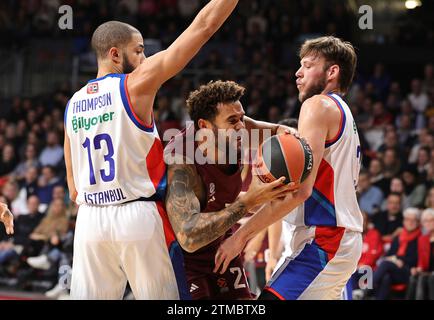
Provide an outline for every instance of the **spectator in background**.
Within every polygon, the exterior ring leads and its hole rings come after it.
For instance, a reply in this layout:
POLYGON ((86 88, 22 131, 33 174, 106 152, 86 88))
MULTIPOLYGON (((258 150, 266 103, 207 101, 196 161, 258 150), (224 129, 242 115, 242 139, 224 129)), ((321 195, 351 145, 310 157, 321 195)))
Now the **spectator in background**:
POLYGON ((13 145, 8 143, 3 148, 0 160, 0 177, 8 175, 12 173, 17 164, 17 160, 15 154, 14 146, 13 145))
POLYGON ((424 78, 422 83, 422 87, 423 91, 427 92, 433 88, 434 88, 434 65, 431 63, 430 63, 426 65, 424 69, 424 78))
POLYGON ((406 151, 410 148, 412 144, 414 139, 412 125, 412 118, 410 115, 404 114, 399 118, 399 121, 397 125, 397 134, 399 145, 403 146, 406 151))
POLYGON ((420 129, 416 143, 412 146, 408 159, 408 164, 413 164, 417 162, 419 150, 424 147, 431 148, 433 145, 433 141, 434 141, 433 137, 427 128, 422 128, 424 129, 420 129))
POLYGON ((33 144, 36 148, 37 152, 38 151, 41 149, 42 145, 42 141, 38 138, 38 134, 36 132, 32 131, 30 131, 27 135, 26 143, 29 144, 33 144))
POLYGON ((433 185, 434 181, 434 149, 433 147, 430 151, 430 158, 426 175, 425 183, 429 186, 433 185))
POLYGON ((390 183, 390 179, 388 179, 384 177, 383 168, 383 163, 381 159, 375 158, 370 161, 369 166, 369 174, 371 178, 371 184, 380 188, 383 193, 383 195, 387 195, 389 192, 390 183))
POLYGON ((8 142, 13 146, 15 153, 18 149, 18 145, 19 146, 21 142, 19 137, 17 137, 16 126, 16 124, 14 123, 9 123, 6 128, 5 133, 5 137, 8 142))
POLYGON ((368 131, 366 130, 372 129, 373 121, 372 110, 373 108, 372 103, 372 99, 369 97, 365 97, 363 94, 363 101, 362 99, 361 109, 359 113, 356 117, 355 119, 358 127, 363 131, 368 131))
POLYGON ((171 128, 181 128, 175 114, 171 109, 171 105, 170 100, 167 96, 159 95, 156 101, 155 120, 157 124, 158 130, 162 137, 165 131, 171 128))
POLYGON ((404 213, 403 231, 398 235, 394 236, 389 250, 386 255, 385 259, 381 262, 374 274, 374 279, 373 279, 375 294, 377 300, 384 300, 388 298, 391 286, 395 284, 407 284, 410 277, 410 270, 417 265, 418 257, 418 243, 421 232, 419 225, 419 210, 415 208, 408 208, 404 213))
POLYGON ((368 293, 360 288, 359 283, 361 276, 365 275, 367 266, 372 270, 376 270, 377 266, 377 262, 384 252, 384 248, 381 234, 379 232, 370 221, 370 217, 366 212, 362 211, 363 219, 363 227, 362 240, 363 238, 362 254, 360 258, 356 272, 353 274, 352 278, 353 296, 360 300, 368 293))
POLYGON ((0 246, 0 265, 3 265, 11 259, 20 255, 24 247, 28 245, 30 241, 29 236, 40 222, 44 216, 38 210, 39 203, 39 199, 35 196, 31 196, 27 201, 27 205, 28 209, 26 214, 19 215, 16 219, 14 228, 15 230, 13 237, 11 241, 3 242, 0 246))
POLYGON ((399 141, 397 133, 395 129, 391 127, 391 129, 386 130, 384 137, 384 143, 378 148, 378 152, 380 153, 384 153, 387 149, 395 149, 399 157, 401 163, 406 160, 404 151, 403 147, 399 144, 399 141))
POLYGON ((434 209, 429 208, 423 211, 421 219, 422 224, 425 234, 419 238, 418 249, 418 262, 417 267, 413 267, 411 270, 411 277, 410 279, 406 297, 407 299, 426 300, 434 300, 434 209))
POLYGON ((46 221, 41 222, 41 225, 36 228, 31 238, 34 240, 41 240, 45 242, 38 256, 28 258, 27 263, 34 268, 38 269, 47 270, 51 267, 52 263, 59 262, 61 255, 62 243, 62 239, 66 236, 70 226, 65 203, 64 203, 63 199, 54 199, 50 207, 50 211, 47 215, 46 221))
MULTIPOLYGON (((408 207, 408 201, 407 197, 405 193, 405 188, 404 181, 399 177, 394 177, 390 182, 390 186, 388 194, 393 193, 399 194, 401 197, 401 209, 405 208, 403 207, 408 207)), ((386 207, 386 202, 384 202, 383 205, 383 209, 387 208, 386 207)))
POLYGON ((434 209, 434 187, 431 187, 428 192, 425 199, 425 206, 426 208, 430 208, 434 209))
POLYGON ((14 181, 10 181, 4 185, 3 190, 3 194, 7 200, 10 205, 11 212, 13 213, 15 217, 17 217, 21 214, 25 214, 27 211, 27 200, 25 197, 19 196, 19 188, 18 184, 14 181))
POLYGON ((269 110, 268 111, 268 121, 271 123, 275 123, 279 122, 280 119, 282 119, 280 109, 276 106, 270 106, 269 110))
POLYGON ((416 129, 420 129, 424 127, 425 123, 424 113, 429 105, 429 98, 427 94, 422 89, 422 82, 418 79, 413 79, 411 82, 411 92, 408 96, 408 100, 410 101, 414 111, 417 113, 416 124, 416 129))
POLYGON ((366 212, 369 215, 373 215, 380 211, 381 205, 384 199, 383 193, 381 189, 371 184, 371 179, 370 175, 368 171, 362 171, 359 176, 358 186, 359 198, 359 205, 362 211, 366 212))
POLYGON ((369 81, 374 85, 376 96, 380 99, 384 100, 386 98, 387 92, 388 92, 391 80, 389 75, 385 72, 385 68, 383 64, 381 63, 377 63, 374 68, 373 76, 371 77, 369 81))
POLYGON ((393 192, 388 195, 386 202, 386 210, 379 213, 372 217, 372 220, 376 228, 381 234, 383 242, 391 242, 394 237, 399 233, 402 226, 401 200, 401 195, 393 192))
POLYGON ((56 198, 50 205, 46 215, 29 236, 30 242, 24 249, 24 255, 28 257, 39 255, 44 246, 48 245, 52 242, 56 243, 58 238, 65 235, 68 229, 69 224, 64 201, 56 198))
POLYGON ((42 168, 42 173, 38 180, 38 187, 37 194, 42 204, 46 207, 52 200, 52 196, 54 187, 58 185, 63 185, 63 180, 56 175, 55 167, 47 165, 42 168))
POLYGON ((47 247, 50 251, 46 251, 41 254, 33 266, 34 267, 44 268, 58 265, 59 269, 59 281, 54 287, 45 293, 46 296, 50 298, 58 298, 63 295, 68 296, 68 290, 65 286, 65 281, 62 277, 64 273, 65 267, 72 268, 73 247, 74 237, 75 223, 78 210, 78 206, 72 201, 69 212, 69 227, 65 236, 59 238, 60 241, 58 245, 51 248, 47 247), (42 257, 42 255, 46 255, 46 257, 42 257))
POLYGON ((32 195, 36 195, 38 192, 38 176, 39 172, 37 168, 35 167, 29 167, 26 171, 25 173, 24 180, 20 182, 20 196, 28 198, 32 195))
POLYGON ((28 169, 32 167, 38 168, 40 165, 37 157, 37 153, 36 146, 32 144, 27 144, 25 150, 24 158, 16 167, 13 173, 13 174, 17 180, 21 181, 21 180, 25 179, 25 175, 28 169))
POLYGON ((389 179, 394 177, 397 176, 400 171, 401 167, 401 163, 397 155, 397 153, 396 149, 392 148, 387 148, 384 153, 383 160, 384 166, 383 168, 384 176, 389 179))
POLYGON ((66 196, 65 187, 61 185, 57 185, 53 188, 52 197, 53 200, 60 199, 64 201, 68 200, 66 198, 66 196))
POLYGON ((405 117, 409 117, 410 119, 410 127, 415 130, 415 115, 413 111, 412 106, 409 100, 405 99, 400 102, 400 111, 396 116, 395 120, 395 124, 396 128, 401 126, 402 118, 405 117))
POLYGON ((430 161, 430 149, 427 147, 421 147, 418 152, 418 155, 416 163, 417 168, 417 172, 420 176, 425 177, 426 177, 429 169, 430 161))
POLYGON ((424 206, 424 202, 426 194, 426 187, 424 183, 419 183, 424 179, 418 179, 418 174, 417 169, 412 166, 406 166, 402 172, 402 180, 404 184, 404 192, 406 196, 406 201, 403 207, 404 210, 409 207, 414 207, 421 208, 424 206))
POLYGON ((363 216, 363 249, 361 257, 359 261, 358 267, 365 266, 370 266, 374 271, 377 267, 377 262, 379 258, 383 255, 384 251, 382 237, 380 233, 371 222, 369 217, 366 212, 362 212, 363 216))
POLYGON ((393 123, 393 118, 392 114, 387 111, 384 106, 383 102, 379 101, 378 101, 374 103, 373 108, 373 126, 377 128, 378 129, 382 129, 386 128, 384 127, 393 123))
POLYGON ((39 158, 39 161, 42 166, 51 166, 55 167, 59 166, 59 165, 63 158, 63 148, 59 142, 59 137, 56 131, 50 131, 47 135, 46 147, 42 151, 39 158))

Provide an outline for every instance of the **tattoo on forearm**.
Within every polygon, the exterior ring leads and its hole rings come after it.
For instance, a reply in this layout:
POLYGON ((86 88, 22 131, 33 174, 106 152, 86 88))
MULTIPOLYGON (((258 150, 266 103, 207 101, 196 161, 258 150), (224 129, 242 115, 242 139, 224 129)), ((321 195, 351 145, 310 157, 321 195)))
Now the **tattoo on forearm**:
POLYGON ((232 226, 248 212, 245 206, 242 202, 237 201, 220 211, 203 213, 200 212, 200 202, 196 195, 195 190, 202 188, 200 177, 192 165, 177 166, 169 167, 169 181, 168 192, 166 200, 166 206, 171 223, 177 238, 181 245, 189 251, 194 251, 210 243, 222 235, 232 226))

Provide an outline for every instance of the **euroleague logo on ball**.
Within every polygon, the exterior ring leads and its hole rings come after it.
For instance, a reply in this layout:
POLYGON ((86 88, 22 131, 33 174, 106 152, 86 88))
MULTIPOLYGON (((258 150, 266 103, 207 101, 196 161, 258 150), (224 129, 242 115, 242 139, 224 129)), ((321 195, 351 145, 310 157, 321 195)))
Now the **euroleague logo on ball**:
POLYGON ((261 181, 268 183, 273 181, 283 176, 286 178, 285 183, 287 184, 293 182, 298 185, 304 181, 309 175, 313 167, 313 153, 308 143, 303 139, 290 134, 274 135, 263 142, 259 149, 256 163, 254 167, 256 173, 261 181))
POLYGON ((305 139, 301 138, 300 140, 301 140, 303 147, 306 152, 307 156, 307 162, 306 170, 310 172, 312 170, 313 166, 313 156, 312 151, 308 143, 307 143, 305 139))

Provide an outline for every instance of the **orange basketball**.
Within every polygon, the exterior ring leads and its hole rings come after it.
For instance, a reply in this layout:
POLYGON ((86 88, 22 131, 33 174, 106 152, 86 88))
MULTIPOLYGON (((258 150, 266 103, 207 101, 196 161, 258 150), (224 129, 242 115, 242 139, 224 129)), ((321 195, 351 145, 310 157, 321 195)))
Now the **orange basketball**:
POLYGON ((256 162, 254 165, 254 169, 261 181, 268 183, 278 179, 283 176, 286 177, 285 183, 295 182, 297 186, 308 177, 313 167, 313 154, 311 148, 305 141, 290 134, 283 134, 273 136, 264 141, 259 148, 256 162))

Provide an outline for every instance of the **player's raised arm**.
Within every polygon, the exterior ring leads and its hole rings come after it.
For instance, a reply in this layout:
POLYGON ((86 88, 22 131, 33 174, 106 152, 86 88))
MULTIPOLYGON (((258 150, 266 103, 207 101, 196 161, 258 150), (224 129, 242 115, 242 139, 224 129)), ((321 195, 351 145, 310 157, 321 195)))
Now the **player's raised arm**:
POLYGON ((155 91, 166 81, 181 71, 197 53, 200 49, 222 25, 236 7, 238 0, 212 0, 201 10, 188 28, 166 49, 146 59, 130 76, 129 90, 144 92, 155 91))
POLYGON ((255 186, 233 203, 224 209, 216 212, 201 212, 201 208, 200 201, 197 196, 196 192, 200 193, 202 189, 202 184, 201 179, 196 170, 194 165, 180 164, 176 164, 168 166, 168 187, 166 201, 166 208, 170 221, 180 245, 188 252, 193 252, 212 242, 223 234, 240 219, 248 213, 251 209, 272 199, 276 199, 287 193, 288 189, 282 185, 282 179, 277 180, 267 185, 261 185, 255 186))

